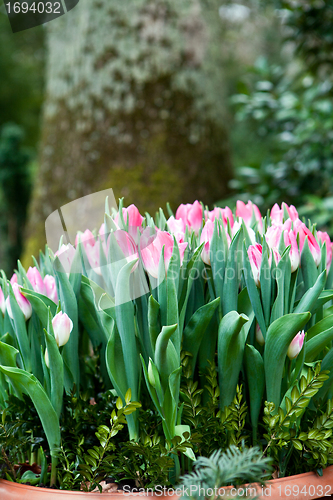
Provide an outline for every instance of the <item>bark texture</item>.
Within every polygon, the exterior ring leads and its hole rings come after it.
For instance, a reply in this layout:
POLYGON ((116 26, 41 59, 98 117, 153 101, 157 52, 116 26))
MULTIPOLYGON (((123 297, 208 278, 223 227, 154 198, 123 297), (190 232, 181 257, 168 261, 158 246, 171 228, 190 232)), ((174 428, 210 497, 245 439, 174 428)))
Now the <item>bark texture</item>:
POLYGON ((47 77, 39 169, 30 210, 25 256, 35 253, 45 244, 44 223, 48 215, 60 206, 82 196, 107 188, 113 188, 116 198, 125 197, 125 205, 135 203, 141 211, 153 212, 168 201, 174 209, 182 202, 193 202, 197 197, 209 205, 222 198, 226 192, 232 169, 230 159, 226 119, 224 109, 224 86, 221 65, 223 46, 223 25, 218 15, 219 0, 80 0, 79 5, 66 15, 48 24, 48 54, 47 77))

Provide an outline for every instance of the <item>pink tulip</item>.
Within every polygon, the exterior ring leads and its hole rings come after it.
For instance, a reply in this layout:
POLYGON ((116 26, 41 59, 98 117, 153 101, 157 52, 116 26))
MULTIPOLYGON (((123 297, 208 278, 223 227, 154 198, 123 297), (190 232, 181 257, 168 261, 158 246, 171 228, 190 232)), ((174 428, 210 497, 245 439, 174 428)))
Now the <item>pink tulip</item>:
POLYGON ((295 232, 290 230, 290 231, 285 230, 283 234, 284 234, 284 242, 286 246, 286 247, 290 245, 291 246, 289 254, 291 265, 291 271, 292 273, 298 269, 300 265, 300 255, 299 251, 296 237, 295 232))
POLYGON ((67 314, 61 311, 57 314, 56 314, 52 320, 52 324, 55 337, 58 347, 65 345, 69 341, 70 334, 73 328, 73 321, 69 318, 67 314))
POLYGON ((246 204, 242 201, 238 200, 236 204, 236 216, 239 217, 244 220, 245 224, 249 226, 251 223, 253 215, 254 215, 255 220, 258 221, 258 226, 260 231, 262 231, 263 225, 260 211, 258 207, 250 201, 246 204))
POLYGON ((13 286, 14 283, 18 283, 17 275, 18 274, 14 273, 11 278, 10 281, 10 282, 13 286))
MULTIPOLYGON (((156 230, 156 234, 151 235, 151 229, 147 228, 143 233, 140 239, 140 251, 145 268, 149 274, 155 278, 158 278, 158 268, 163 246, 164 246, 164 252, 165 270, 167 271, 173 250, 174 239, 168 232, 164 231, 156 230)), ((187 243, 178 243, 181 262, 182 262, 187 243)))
POLYGON ((228 220, 229 220, 230 226, 232 229, 234 224, 233 214, 230 208, 228 207, 223 208, 219 207, 215 207, 213 210, 208 213, 208 216, 211 221, 215 221, 215 218, 222 219, 224 225, 227 229, 228 224, 228 220))
POLYGON ((283 230, 284 229, 282 224, 280 224, 273 222, 273 224, 269 227, 267 229, 265 236, 266 241, 268 245, 271 249, 274 248, 279 248, 281 237, 283 230))
POLYGON ((0 288, 0 308, 2 312, 3 315, 5 315, 6 307, 5 299, 1 286, 0 288))
MULTIPOLYGON (((138 229, 142 232, 142 224, 144 220, 144 217, 142 217, 137 207, 133 204, 128 207, 122 209, 123 217, 125 224, 129 224, 127 230, 136 243, 138 243, 138 229)), ((120 217, 119 212, 115 216, 114 220, 118 227, 120 227, 120 217)))
POLYGON ((253 278, 255 282, 257 287, 260 287, 260 271, 262 259, 262 245, 258 244, 252 245, 250 245, 248 249, 248 254, 252 272, 253 278))
POLYGON ((55 278, 51 275, 46 275, 44 278, 44 283, 46 292, 46 296, 51 299, 54 303, 58 304, 58 296, 57 291, 55 278))
POLYGON ((85 248, 86 253, 89 263, 91 267, 98 275, 102 275, 102 272, 100 266, 100 251, 99 242, 95 242, 95 244, 93 245, 87 245, 85 248))
POLYGON ((28 271, 27 272, 27 276, 32 286, 34 291, 43 295, 46 295, 46 291, 44 282, 42 277, 40 273, 36 267, 29 267, 28 271))
POLYGON ((284 224, 280 224, 273 221, 273 224, 267 230, 265 235, 266 241, 269 247, 275 252, 279 247, 282 234, 283 236, 283 240, 286 247, 290 245, 291 246, 289 255, 291 263, 291 272, 293 272, 299 267, 300 263, 300 255, 298 247, 296 235, 295 231, 291 230, 292 221, 289 218, 284 224))
POLYGON ((193 230, 197 236, 202 226, 203 212, 202 206, 197 200, 192 204, 181 204, 178 208, 176 212, 176 219, 183 219, 184 223, 188 225, 189 229, 193 230))
POLYGON ((68 273, 70 272, 75 255, 76 251, 74 247, 70 244, 66 245, 63 244, 60 248, 55 254, 59 259, 65 271, 68 273))
MULTIPOLYGON (((201 245, 204 241, 205 242, 204 246, 202 250, 201 257, 204 263, 208 265, 211 265, 210 256, 210 247, 211 241, 213 236, 215 223, 212 220, 208 219, 203 228, 202 233, 201 231, 200 243, 201 245)), ((228 246, 230 246, 231 241, 230 237, 228 233, 225 234, 227 234, 227 238, 228 246)))
POLYGON ((201 233, 200 242, 201 245, 204 241, 205 242, 201 255, 202 260, 205 264, 209 265, 211 264, 210 257, 210 243, 213 235, 215 223, 211 220, 207 220, 203 229, 201 233))
POLYGON ((286 209, 289 217, 292 221, 298 219, 298 213, 296 209, 293 205, 288 206, 287 204, 283 202, 280 209, 279 204, 275 203, 275 204, 272 208, 270 214, 271 221, 282 224, 283 223, 284 213, 284 208, 286 209))
MULTIPOLYGON (((18 283, 13 283, 12 288, 17 302, 20 308, 24 315, 26 321, 31 317, 32 313, 32 307, 30 303, 26 298, 20 291, 21 285, 16 284, 18 283)), ((6 307, 9 315, 13 320, 13 315, 10 303, 9 295, 6 300, 6 307)))
POLYGON ((317 231, 317 238, 319 242, 323 245, 325 241, 326 245, 326 255, 327 253, 326 263, 327 273, 329 270, 331 265, 332 259, 332 243, 329 236, 327 232, 317 231))
POLYGON ((180 242, 184 240, 185 233, 186 229, 186 225, 183 219, 176 219, 172 216, 167 220, 167 224, 171 234, 175 236, 178 243, 178 241, 180 242))
MULTIPOLYGON (((142 227, 142 224, 144 220, 144 217, 142 217, 137 207, 133 204, 126 208, 122 208, 123 218, 126 225, 128 220, 128 225, 131 227, 142 227)), ((120 219, 119 212, 118 212, 115 217, 115 221, 119 227, 120 219)))
POLYGON ((92 232, 88 229, 87 229, 83 232, 84 233, 80 232, 76 235, 75 242, 75 247, 77 247, 80 241, 81 241, 85 249, 87 245, 94 246, 95 244, 95 238, 92 232))
MULTIPOLYGON (((112 232, 121 250, 122 251, 127 262, 130 262, 134 260, 139 258, 138 252, 138 248, 133 238, 124 230, 119 230, 112 232)), ((132 269, 132 272, 138 267, 138 261, 132 269)), ((108 249, 109 245, 110 239, 108 239, 108 249)))
POLYGON ((303 331, 297 333, 297 334, 294 338, 290 344, 288 348, 287 355, 290 359, 293 359, 297 357, 301 350, 303 346, 305 334, 303 329, 303 331))
POLYGON ((305 224, 298 219, 293 222, 294 227, 294 231, 299 235, 299 241, 300 253, 302 252, 306 237, 308 237, 308 245, 311 253, 317 266, 320 264, 321 258, 321 251, 318 243, 311 231, 307 228, 305 224))
POLYGON ((96 241, 94 236, 92 232, 88 229, 82 233, 78 233, 75 240, 76 247, 79 243, 80 240, 82 243, 90 265, 95 272, 100 275, 102 274, 100 267, 100 249, 99 240, 96 241))

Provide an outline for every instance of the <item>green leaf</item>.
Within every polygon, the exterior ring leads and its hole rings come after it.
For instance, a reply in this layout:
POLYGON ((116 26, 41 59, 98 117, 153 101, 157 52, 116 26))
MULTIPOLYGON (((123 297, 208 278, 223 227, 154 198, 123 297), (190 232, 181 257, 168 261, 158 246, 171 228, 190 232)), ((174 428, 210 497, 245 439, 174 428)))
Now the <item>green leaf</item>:
POLYGON ((28 299, 37 315, 40 320, 42 324, 43 328, 47 328, 48 318, 48 308, 50 308, 53 317, 56 314, 57 306, 53 301, 44 295, 38 293, 28 289, 22 287, 21 293, 28 299))
POLYGON ((250 411, 251 423, 254 430, 254 439, 256 439, 256 433, 261 405, 265 387, 265 382, 264 363, 261 354, 251 345, 246 344, 244 354, 245 368, 249 391, 250 411))
POLYGON ((26 470, 18 481, 20 483, 29 483, 33 486, 37 485, 39 483, 40 479, 40 474, 36 474, 32 471, 31 470, 26 470))
POLYGON ((125 396, 125 403, 128 405, 130 403, 131 399, 131 389, 129 388, 126 393, 125 396))
POLYGON ((275 412, 280 405, 281 397, 281 384, 285 360, 289 345, 295 336, 304 326, 311 317, 310 312, 299 314, 288 314, 279 318, 271 324, 267 332, 265 347, 264 359, 265 375, 266 381, 267 401, 275 403, 275 412))
POLYGON ((327 396, 327 394, 331 387, 333 382, 333 348, 331 348, 327 354, 325 356, 321 364, 321 369, 322 371, 327 370, 330 372, 328 378, 323 384, 323 385, 313 399, 315 401, 313 402, 320 401, 324 401, 327 396))
MULTIPOLYGON (((62 354, 64 361, 67 365, 72 375, 76 387, 79 388, 80 378, 78 343, 78 310, 76 297, 67 275, 62 266, 60 260, 56 256, 54 263, 54 270, 59 283, 59 288, 60 300, 62 311, 66 313, 73 322, 73 328, 68 342, 63 348, 62 354)), ((66 391, 73 389, 70 387, 66 387, 66 391)))
POLYGON ((263 307, 263 311, 266 325, 269 324, 271 309, 271 297, 272 277, 272 273, 271 268, 269 264, 269 261, 267 249, 267 244, 265 239, 263 236, 263 247, 262 260, 260 272, 261 296, 263 307))
POLYGON ((174 242, 173 253, 169 266, 167 274, 166 284, 167 300, 166 310, 167 314, 167 325, 177 325, 172 335, 172 341, 175 347, 177 353, 180 353, 180 348, 181 342, 179 326, 178 298, 177 294, 179 277, 179 269, 180 257, 175 255, 175 249, 176 247, 179 255, 178 245, 174 242), (175 262, 173 265, 171 261, 175 258, 175 262), (177 279, 176 277, 172 275, 177 275, 177 279))
POLYGON ((291 267, 289 255, 290 247, 287 247, 284 252, 277 266, 276 271, 276 279, 278 291, 277 296, 272 308, 271 317, 270 321, 272 322, 284 315, 287 309, 286 306, 286 302, 289 298, 289 293, 291 273, 291 267))
POLYGON ((33 403, 40 418, 50 449, 51 455, 54 456, 56 452, 60 447, 60 431, 59 420, 55 411, 45 391, 40 383, 35 376, 30 374, 24 370, 16 368, 0 366, 0 370, 20 387, 21 391, 29 395, 33 403))
POLYGON ((264 338, 266 338, 266 324, 264 318, 260 296, 258 289, 253 278, 252 271, 248 255, 247 249, 244 242, 243 248, 244 270, 244 275, 246 283, 247 289, 250 299, 256 318, 258 322, 264 338))
POLYGON ((192 354, 191 362, 192 364, 192 373, 193 373, 195 366, 198 353, 201 342, 205 334, 207 328, 212 318, 214 313, 220 302, 220 298, 218 298, 213 301, 203 306, 196 311, 192 316, 183 333, 183 342, 182 349, 192 354))
POLYGON ((16 367, 16 358, 19 351, 15 348, 12 346, 2 342, 0 342, 0 364, 6 366, 12 367, 16 367))
POLYGON ((148 319, 149 333, 153 351, 154 353, 157 338, 160 332, 159 321, 159 313, 160 307, 158 302, 154 299, 151 294, 148 300, 148 319))
POLYGON ((228 253, 228 257, 225 269, 222 298, 222 307, 223 315, 225 315, 231 311, 237 309, 238 291, 239 287, 238 270, 238 264, 236 256, 238 251, 239 238, 242 231, 240 229, 236 234, 232 240, 228 253))
MULTIPOLYGON (((313 338, 306 342, 305 362, 311 362, 317 360, 318 356, 325 346, 330 345, 330 343, 333 339, 333 326, 326 330, 316 334, 313 338)), ((318 323, 327 322, 323 320, 318 323)))
POLYGON ((212 238, 210 244, 210 255, 211 267, 213 279, 216 295, 216 297, 223 297, 223 288, 225 272, 225 265, 228 260, 228 244, 226 235, 223 224, 221 225, 216 217, 214 224, 214 229, 212 238))
POLYGON ((248 321, 248 317, 242 314, 240 315, 235 311, 231 311, 225 316, 221 320, 218 332, 218 365, 220 396, 220 405, 221 409, 231 404, 235 395, 239 375, 243 359, 243 355, 246 339, 246 335, 242 329, 243 325, 248 321))
POLYGON ((133 303, 131 299, 129 282, 131 272, 137 261, 131 261, 123 266, 119 272, 116 287, 115 299, 116 305, 116 319, 117 327, 121 341, 123 357, 126 372, 127 388, 131 388, 132 393, 132 397, 135 401, 139 400, 139 378, 140 368, 138 363, 139 357, 134 324, 135 316, 133 303))
POLYGON ((297 450, 302 451, 303 447, 302 442, 296 439, 292 439, 292 442, 294 446, 297 450))
POLYGON ((312 312, 315 307, 316 307, 318 299, 325 285, 326 281, 326 271, 323 271, 319 276, 316 281, 312 288, 311 288, 305 293, 297 306, 294 311, 294 313, 312 312))
MULTIPOLYGON (((190 426, 186 425, 176 425, 175 428, 175 435, 181 437, 183 442, 185 441, 184 434, 185 433, 189 433, 190 435, 190 426)), ((186 452, 185 450, 184 454, 185 455, 192 460, 196 460, 195 454, 191 448, 186 448, 186 452)))
POLYGON ((307 290, 311 287, 313 287, 318 277, 318 269, 315 262, 311 252, 309 248, 308 240, 308 236, 306 236, 301 256, 301 264, 302 274, 306 290, 307 290))
POLYGON ((49 396, 53 407, 59 419, 60 417, 63 402, 64 382, 64 373, 63 360, 56 342, 54 335, 48 333, 45 329, 44 334, 45 332, 46 345, 48 352, 50 372, 51 388, 51 393, 49 396))
POLYGON ((84 276, 82 276, 81 281, 81 291, 80 289, 81 296, 86 307, 93 318, 95 322, 99 327, 99 330, 94 330, 94 334, 91 338, 92 343, 95 347, 102 343, 106 344, 109 338, 110 332, 108 328, 103 320, 105 318, 104 311, 100 311, 98 306, 100 299, 104 292, 104 290, 97 285, 95 283, 84 276))
POLYGON ((172 372, 178 368, 180 364, 179 353, 177 353, 176 349, 172 341, 171 342, 171 337, 176 330, 178 325, 173 325, 169 326, 164 326, 156 341, 155 356, 155 361, 159 374, 161 378, 162 387, 166 390, 167 385, 169 376, 172 372))
POLYGON ((164 420, 164 417, 161 405, 158 399, 156 391, 152 384, 150 382, 146 365, 145 364, 144 360, 141 354, 140 355, 140 359, 142 364, 144 375, 144 376, 149 393, 152 400, 153 401, 156 408, 159 413, 160 417, 164 420))
POLYGON ((307 341, 309 341, 314 337, 319 334, 333 327, 333 314, 330 314, 323 319, 319 321, 314 325, 307 331, 307 341))
POLYGON ((193 283, 196 277, 196 272, 199 272, 199 270, 202 265, 201 254, 204 243, 202 243, 195 251, 193 255, 188 263, 186 267, 185 282, 186 280, 186 292, 184 300, 180 300, 179 310, 181 311, 179 317, 179 326, 184 324, 187 306, 193 283))
POLYGON ((22 361, 23 361, 23 368, 30 372, 31 370, 30 345, 29 339, 27 334, 26 323, 23 312, 21 310, 17 302, 11 285, 9 283, 9 297, 13 318, 11 321, 12 326, 16 336, 22 361))
POLYGON ((106 353, 106 364, 108 373, 111 381, 117 393, 117 395, 122 397, 125 404, 125 395, 128 388, 125 365, 123 356, 123 352, 120 337, 114 322, 113 323, 113 327, 111 331, 109 340, 107 344, 106 353))

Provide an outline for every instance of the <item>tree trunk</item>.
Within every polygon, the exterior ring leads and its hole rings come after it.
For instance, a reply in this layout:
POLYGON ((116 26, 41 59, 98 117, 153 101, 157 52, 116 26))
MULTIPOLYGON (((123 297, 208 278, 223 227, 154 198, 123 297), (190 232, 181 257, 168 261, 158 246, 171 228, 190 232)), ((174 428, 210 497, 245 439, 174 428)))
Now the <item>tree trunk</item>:
POLYGON ((26 257, 35 252, 45 244, 44 223, 49 214, 62 205, 88 194, 111 187, 116 198, 125 197, 125 206, 134 202, 141 211, 153 212, 168 201, 175 210, 180 202, 192 202, 198 198, 208 205, 222 198, 227 193, 227 183, 232 173, 224 111, 223 74, 221 69, 223 30, 218 14, 219 0, 80 0, 78 6, 66 15, 48 24, 48 58, 46 99, 44 109, 39 170, 31 205, 27 234, 26 257))

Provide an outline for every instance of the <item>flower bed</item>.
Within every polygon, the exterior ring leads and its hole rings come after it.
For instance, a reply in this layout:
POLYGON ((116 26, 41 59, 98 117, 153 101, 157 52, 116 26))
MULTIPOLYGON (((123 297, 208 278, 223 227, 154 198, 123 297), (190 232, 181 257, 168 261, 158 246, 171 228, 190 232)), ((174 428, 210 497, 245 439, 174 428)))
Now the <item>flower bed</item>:
POLYGON ((255 204, 238 202, 235 213, 227 207, 209 211, 198 201, 182 206, 167 218, 161 209, 154 219, 148 213, 144 218, 134 205, 112 213, 108 210, 99 231, 78 233, 74 246, 61 244, 55 254, 47 247, 35 266, 25 270, 20 264, 9 282, 3 273, 0 291, 0 371, 2 422, 1 440, 3 477, 37 485, 50 484, 62 489, 94 489, 108 476, 117 482, 130 481, 137 487, 177 484, 181 475, 192 470, 193 460, 233 445, 245 453, 247 447, 256 446, 263 458, 255 475, 250 476, 251 462, 241 472, 235 469, 222 485, 270 479, 269 459, 280 477, 333 464, 332 444, 333 410, 332 390, 333 372, 332 245, 328 235, 301 221, 294 207, 275 205, 264 219, 255 204), (37 463, 38 470, 23 468, 26 460, 37 463))

